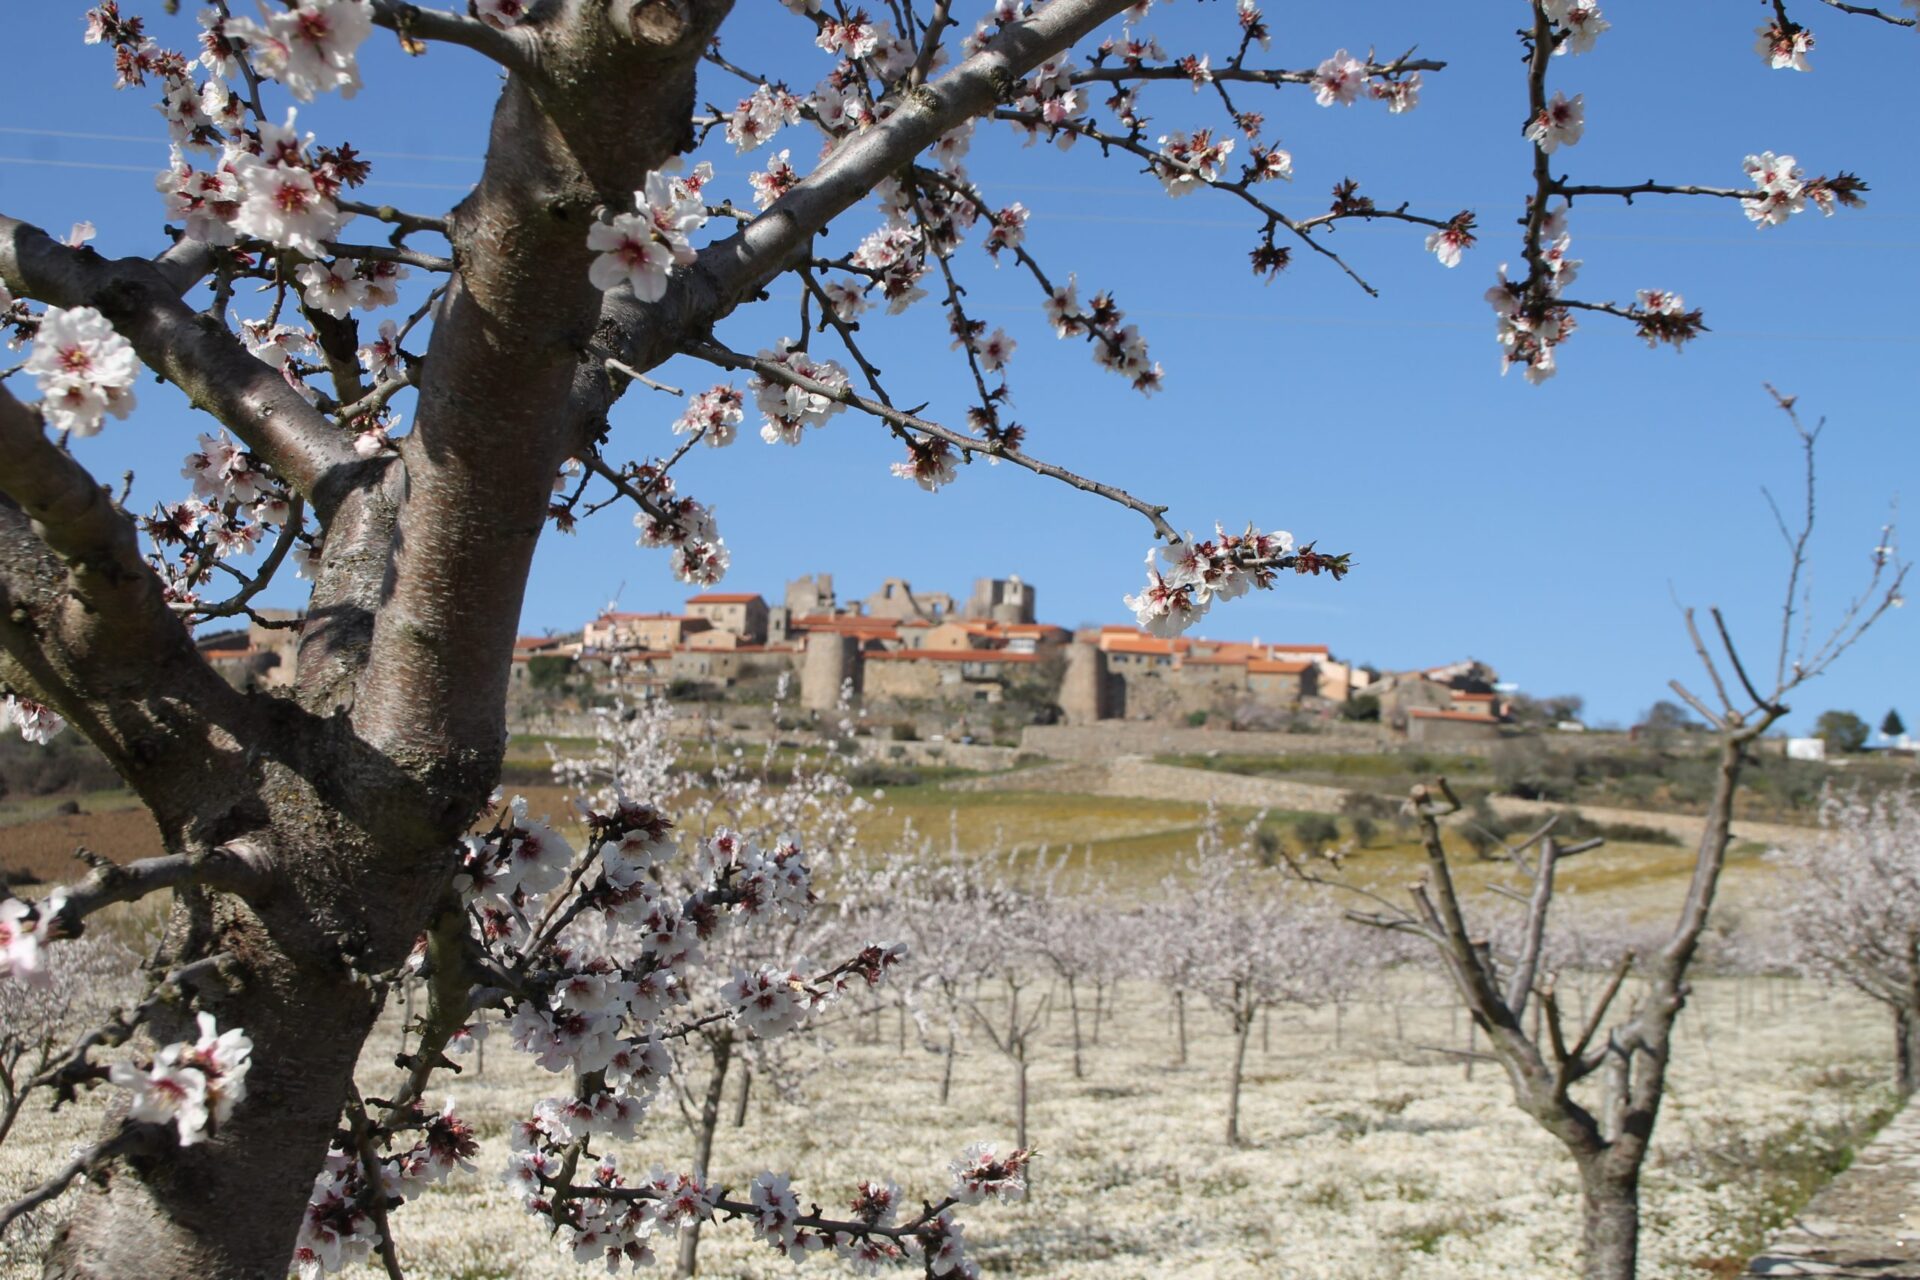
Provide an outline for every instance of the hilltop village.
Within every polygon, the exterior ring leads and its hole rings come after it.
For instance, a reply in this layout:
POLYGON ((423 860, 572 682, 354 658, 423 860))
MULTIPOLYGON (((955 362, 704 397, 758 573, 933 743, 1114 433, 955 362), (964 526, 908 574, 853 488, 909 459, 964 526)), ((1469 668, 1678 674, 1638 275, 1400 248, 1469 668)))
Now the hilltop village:
MULTIPOLYGON (((678 612, 602 612, 571 633, 520 637, 513 657, 513 684, 519 701, 566 701, 647 690, 693 700, 764 702, 785 675, 805 710, 830 711, 849 689, 865 710, 989 714, 995 723, 1083 725, 1111 720, 1301 730, 1316 721, 1378 721, 1416 741, 1462 741, 1495 737, 1506 713, 1492 667, 1471 658, 1428 669, 1385 671, 1336 657, 1324 643, 1153 637, 1130 625, 1068 628, 1038 620, 1035 587, 1016 576, 977 579, 966 597, 916 590, 904 579, 889 578, 863 599, 841 600, 828 573, 791 580, 777 602, 751 592, 708 592, 688 597, 678 612)), ((238 630, 202 637, 201 648, 235 682, 269 689, 288 680, 300 631, 290 615, 277 615, 238 630)))

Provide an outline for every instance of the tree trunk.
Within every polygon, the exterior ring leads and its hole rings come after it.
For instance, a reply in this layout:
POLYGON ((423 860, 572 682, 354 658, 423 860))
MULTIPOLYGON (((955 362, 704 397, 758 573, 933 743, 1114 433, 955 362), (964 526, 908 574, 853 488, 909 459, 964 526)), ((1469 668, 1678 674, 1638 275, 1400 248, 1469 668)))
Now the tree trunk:
POLYGON ((130 1167, 116 1169, 103 1188, 89 1184, 44 1261, 43 1280, 121 1280, 126 1277, 283 1277, 288 1271, 300 1222, 334 1132, 360 1048, 373 1027, 377 1010, 365 991, 337 981, 262 991, 244 1004, 245 1014, 220 1013, 220 1026, 243 1025, 253 1044, 247 1097, 209 1142, 174 1149, 172 1130, 163 1132, 158 1159, 135 1158, 130 1167))
POLYGON ((1023 1046, 1015 1056, 1016 1080, 1016 1146, 1021 1149, 1031 1150, 1028 1138, 1028 1115, 1029 1095, 1028 1062, 1023 1046))
POLYGON ((949 1103, 956 1051, 955 1032, 950 1028, 945 1048, 943 1070, 940 1087, 939 1102, 943 1107, 949 1103))
MULTIPOLYGON (((708 1176, 715 1135, 719 1123, 726 1080, 733 1050, 730 1032, 710 1041, 712 1055, 711 1074, 697 1125, 693 1175, 705 1182, 708 1176)), ((697 1274, 700 1225, 697 1221, 680 1234, 678 1261, 675 1273, 676 1277, 691 1277, 697 1274)))
POLYGON ((1245 1016, 1236 1018, 1236 1044, 1230 1079, 1230 1094, 1226 1133, 1226 1139, 1229 1146, 1239 1146, 1241 1141, 1239 1127, 1240 1102, 1245 1058, 1254 1023, 1253 1013, 1249 1011, 1245 1016))
POLYGON ((1582 1168, 1582 1199, 1583 1233, 1581 1280, 1636 1280, 1639 1215, 1637 1178, 1619 1178, 1590 1167, 1582 1168))
MULTIPOLYGON (((168 969, 214 955, 227 957, 219 972, 192 981, 193 1005, 214 1016, 220 1029, 241 1028, 252 1043, 245 1099, 204 1142, 180 1148, 169 1128, 150 1151, 135 1150, 67 1202, 72 1213, 43 1260, 47 1280, 196 1280, 200 1277, 285 1277, 300 1225, 340 1117, 356 1064, 381 1010, 363 975, 397 967, 426 927, 451 869, 453 840, 428 827, 383 839, 337 810, 323 819, 325 799, 307 779, 277 760, 260 766, 248 799, 192 837, 199 843, 246 839, 278 870, 273 886, 251 898, 179 889, 155 961, 168 969)), ((142 1060, 158 1045, 195 1038, 194 1009, 181 1001, 160 1004, 142 1031, 142 1060)), ((318 779, 359 762, 342 757, 296 761, 318 779)), ((170 853, 187 847, 190 839, 162 825, 170 853)), ((218 796, 224 779, 208 779, 201 790, 218 796)), ((118 1128, 124 1102, 108 1111, 109 1126, 118 1128)))
POLYGON ((1902 1009, 1896 1011, 1897 1057, 1897 1082, 1900 1095, 1903 1099, 1912 1097, 1920 1087, 1920 1009, 1902 1009))
POLYGON ((753 1076, 750 1066, 743 1066, 740 1088, 737 1097, 733 1117, 733 1127, 740 1128, 744 1126, 747 1115, 753 1076))
POLYGON ((1174 993, 1176 1013, 1178 1052, 1178 1063, 1184 1066, 1188 1059, 1188 1043, 1185 1010, 1184 990, 1176 989, 1174 993))
POLYGON ((1071 1016, 1072 1042, 1072 1071, 1075 1079, 1083 1079, 1081 1017, 1077 996, 1077 984, 1072 978, 1066 980, 1071 1016))

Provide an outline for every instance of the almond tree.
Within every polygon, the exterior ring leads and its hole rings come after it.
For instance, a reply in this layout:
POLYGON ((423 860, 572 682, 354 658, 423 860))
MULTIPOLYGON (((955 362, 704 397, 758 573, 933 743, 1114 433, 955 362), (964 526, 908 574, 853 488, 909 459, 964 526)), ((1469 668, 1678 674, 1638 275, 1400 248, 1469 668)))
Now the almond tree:
POLYGON ((1332 929, 1279 872, 1263 867, 1253 853, 1256 823, 1230 843, 1211 812, 1186 876, 1163 883, 1158 927, 1170 945, 1192 956, 1187 967, 1196 990, 1228 1020, 1235 1047, 1229 1073, 1225 1139, 1230 1146, 1241 1144, 1240 1106, 1246 1054, 1259 1015, 1280 1004, 1319 1004, 1340 984, 1339 945, 1329 945, 1332 929))
POLYGON ((1784 855, 1800 882, 1787 898, 1786 916, 1795 955, 1803 968, 1830 981, 1843 983, 1888 1008, 1895 1022, 1898 1088, 1903 1099, 1920 1090, 1920 799, 1910 792, 1892 791, 1877 795, 1829 795, 1823 799, 1819 834, 1784 855))
MULTIPOLYGON (((1442 840, 1441 821, 1463 808, 1445 779, 1413 788, 1409 801, 1427 856, 1425 877, 1411 888, 1411 911, 1365 889, 1373 908, 1349 914, 1362 923, 1424 939, 1433 946, 1457 994, 1508 1076, 1516 1103, 1565 1146, 1579 1171, 1582 1193, 1582 1276, 1587 1280, 1632 1280, 1636 1273, 1640 1220, 1639 1183, 1665 1096, 1677 1021, 1690 994, 1689 975, 1704 939, 1729 844, 1736 795, 1757 741, 1789 712, 1786 697, 1824 671, 1901 599, 1907 565, 1898 558, 1890 525, 1879 530, 1866 587, 1843 606, 1832 628, 1815 633, 1805 616, 1807 556, 1814 525, 1814 450, 1822 428, 1803 425, 1791 399, 1772 393, 1795 431, 1805 465, 1804 509, 1792 527, 1774 504, 1789 559, 1778 650, 1773 672, 1752 676, 1718 607, 1710 610, 1715 646, 1710 647, 1691 608, 1683 615, 1710 692, 1704 697, 1676 679, 1669 687, 1707 722, 1716 739, 1715 786, 1706 811, 1687 890, 1673 921, 1644 955, 1624 950, 1583 1017, 1571 1020, 1560 1002, 1551 940, 1557 876, 1561 862, 1599 846, 1597 839, 1564 845, 1553 836, 1554 820, 1502 851, 1523 880, 1524 921, 1503 940, 1469 921, 1442 840), (1618 1019, 1607 1021, 1630 975, 1638 979, 1638 992, 1618 1019)), ((1294 863, 1299 875, 1322 884, 1337 883, 1294 863)))
MULTIPOLYGON (((1137 511, 1164 547, 1132 607, 1162 631, 1284 573, 1342 575, 1347 560, 1268 529, 1185 538, 1157 504, 1029 453, 1027 428, 1007 417, 1008 338, 966 310, 962 240, 1019 266, 1058 333, 1146 393, 1165 375, 1113 297, 1044 267, 1027 239, 1025 207, 982 190, 959 163, 980 125, 1124 158, 1178 197, 1205 190, 1247 212, 1255 271, 1272 275, 1299 256, 1371 290, 1329 237, 1344 222, 1405 224, 1448 266, 1474 241, 1472 212, 1426 211, 1340 183, 1329 206, 1274 195, 1293 169, 1249 95, 1273 93, 1404 114, 1443 62, 1319 52, 1287 66, 1253 0, 1237 5, 1218 53, 1167 51, 1121 18, 1141 0, 1008 0, 963 19, 946 0, 899 0, 882 22, 839 4, 792 0, 793 65, 743 68, 722 49, 729 0, 472 0, 465 13, 395 0, 290 0, 247 19, 220 0, 194 14, 100 0, 85 27, 123 89, 155 95, 177 153, 159 181, 168 226, 146 255, 107 259, 84 243, 0 214, 0 323, 33 349, 0 388, 0 680, 21 731, 42 738, 67 721, 98 746, 155 815, 167 853, 0 910, 10 956, 78 933, 95 910, 154 893, 172 894, 173 919, 149 968, 170 995, 140 1005, 145 1083, 96 1147, 45 1184, 88 1188, 47 1266, 64 1277, 278 1275, 293 1255, 320 1175, 335 1225, 371 1212, 388 1271, 399 1272, 374 1166, 409 1152, 440 1051, 478 1006, 550 1002, 566 942, 539 929, 483 936, 455 879, 552 843, 530 816, 485 805, 500 768, 510 655, 533 549, 543 529, 620 502, 685 582, 715 583, 731 558, 707 504, 676 492, 673 465, 694 443, 729 444, 753 407, 764 440, 790 444, 849 408, 876 420, 904 449, 895 474, 933 489, 979 458, 1024 468, 1137 511), (374 36, 372 74, 402 74, 404 55, 471 58, 476 84, 502 77, 487 156, 471 194, 445 212, 356 201, 369 164, 352 146, 303 133, 287 101, 355 91, 374 36), (184 466, 194 495, 136 514, 61 446, 131 414, 142 368, 211 420, 184 466), (976 395, 963 427, 907 410, 860 345, 861 313, 926 297, 945 311, 976 395), (193 647, 195 623, 242 616, 287 567, 311 580, 290 697, 234 690, 193 647), (423 936, 433 1034, 385 1105, 353 1097, 352 1070, 390 984, 423 936), (673 451, 630 462, 612 421, 625 394, 677 354, 747 377, 686 396, 673 451), (705 166, 671 167, 708 139, 770 154, 738 205, 720 197, 705 166), (763 302, 781 277, 805 299, 752 354, 720 343, 714 326, 763 302), (1183 103, 1183 127, 1151 134, 1142 107, 1161 93, 1183 103), (879 224, 866 233, 842 216, 871 198, 879 224), (477 818, 494 832, 479 851, 458 841, 477 818), (738 81, 737 106, 701 105, 738 81), (162 1125, 162 1097, 192 1097, 162 1125), (785 128, 807 141, 771 150, 785 128)), ((1570 182, 1548 159, 1582 136, 1581 98, 1545 92, 1555 53, 1586 54, 1606 25, 1591 3, 1530 0, 1525 42, 1533 201, 1520 244, 1526 271, 1491 295, 1508 362, 1547 376, 1579 315, 1614 315, 1654 343, 1691 340, 1702 318, 1666 289, 1621 304, 1575 298, 1564 223, 1571 201, 1667 195, 1732 202, 1762 226, 1856 201, 1865 184, 1843 171, 1809 178, 1789 156, 1749 156, 1745 187, 1570 182)), ((565 1161, 529 1184, 575 1235, 589 1231, 581 1204, 646 1206, 655 1226, 687 1225, 718 1202, 641 1187, 589 1197, 565 1161)), ((731 898, 745 870, 691 844, 654 891, 699 912, 731 898)), ((513 892, 552 904, 591 897, 640 809, 602 811, 577 878, 513 892)), ((1805 66, 1803 33, 1779 3, 1761 53, 1781 67, 1805 66)), ((739 1210, 790 1246, 789 1192, 770 1183, 739 1210)), ((933 1215, 891 1232, 934 1253, 959 1245, 933 1215)), ((679 953, 602 958, 637 983, 679 953)), ((444 1173, 463 1140, 442 1120, 430 1169, 444 1173)), ((1850 4, 1845 11, 1909 27, 1913 20, 1850 4)), ((74 1079, 102 1078, 83 1044, 74 1079)))

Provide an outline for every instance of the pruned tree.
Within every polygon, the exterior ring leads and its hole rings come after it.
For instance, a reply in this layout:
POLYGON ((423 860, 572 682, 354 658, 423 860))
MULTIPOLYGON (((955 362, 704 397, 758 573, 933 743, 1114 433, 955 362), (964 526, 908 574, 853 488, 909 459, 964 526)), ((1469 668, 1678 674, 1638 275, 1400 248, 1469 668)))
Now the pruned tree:
POLYGON ((1920 798, 1905 790, 1877 794, 1829 795, 1823 800, 1819 833, 1785 852, 1785 860, 1801 882, 1784 898, 1794 952, 1802 967, 1816 976, 1849 986, 1890 1010, 1894 1021, 1898 1088, 1903 1099, 1920 1090, 1920 798))
MULTIPOLYGON (((68 721, 97 745, 153 812, 167 852, 0 914, 19 955, 76 933, 105 905, 169 892, 175 914, 150 968, 184 996, 152 1003, 139 1030, 158 1076, 205 1103, 166 1136, 146 1095, 64 1179, 96 1174, 47 1266, 66 1277, 277 1275, 293 1255, 318 1174, 371 1213, 389 1271, 400 1268, 367 1172, 407 1130, 436 1063, 428 1049, 385 1107, 353 1097, 352 1071, 391 981, 424 936, 434 1028, 462 1026, 507 947, 520 970, 553 971, 552 937, 478 935, 454 877, 474 871, 461 844, 500 772, 509 661, 533 550, 542 531, 618 501, 686 582, 717 582, 731 558, 707 504, 677 492, 674 465, 694 443, 729 444, 753 405, 764 440, 790 444, 848 408, 875 419, 905 450, 893 471, 932 490, 979 458, 1017 466, 1138 511, 1165 547, 1133 605, 1144 624, 1167 631, 1282 573, 1341 575, 1347 561, 1276 530, 1185 538, 1157 504, 1029 453, 1027 428, 1007 418, 1008 337, 967 310, 961 240, 1019 264, 1056 331, 1146 393, 1164 376, 1114 298, 1040 265, 1021 205, 986 193, 958 163, 981 123, 1135 162, 1175 197, 1206 190, 1247 212, 1255 271, 1272 275, 1298 254, 1370 289, 1329 233, 1363 221, 1409 226, 1447 266, 1475 241, 1472 212, 1424 212, 1343 181, 1318 210, 1270 194, 1293 167, 1247 94, 1309 92, 1318 104, 1412 110, 1439 60, 1349 55, 1270 64, 1271 32, 1252 0, 1236 6, 1219 55, 1166 51, 1121 20, 1137 0, 1005 0, 968 28, 945 0, 889 6, 890 18, 792 0, 793 65, 746 69, 721 49, 728 0, 472 0, 465 13, 395 0, 291 0, 248 19, 218 0, 195 15, 100 0, 85 27, 121 86, 157 94, 176 153, 160 181, 169 234, 120 259, 0 214, 0 322, 33 350, 0 388, 0 672, 10 718, 37 739, 68 721), (470 57, 477 82, 504 76, 474 189, 451 210, 418 212, 355 200, 367 158, 301 132, 285 101, 358 88, 364 52, 372 75, 401 74, 407 56, 470 57), (62 446, 132 412, 142 367, 211 421, 185 461, 194 496, 136 514, 62 446), (947 316, 976 396, 963 428, 910 411, 861 346, 862 312, 912 305, 926 283, 947 316), (287 567, 311 580, 290 696, 232 689, 193 647, 196 622, 245 616, 287 567), (748 378, 686 396, 673 451, 629 462, 612 421, 624 396, 675 355, 748 378), (750 151, 790 126, 825 145, 809 172, 782 147, 731 203, 703 164, 673 172, 675 159, 711 140, 750 151), (775 306, 768 286, 785 277, 803 300, 752 353, 722 343, 716 325, 775 306), (1206 89, 1186 128, 1148 132, 1144 101, 1206 89), (846 214, 872 198, 879 225, 848 235, 846 214), (700 104, 735 81, 746 90, 731 109, 700 104)), ((1507 363, 1548 376, 1578 316, 1614 315, 1651 343, 1684 344, 1702 330, 1701 314, 1664 289, 1622 304, 1575 298, 1565 219, 1572 201, 1669 195, 1729 202, 1762 226, 1856 202, 1866 185, 1845 171, 1809 178, 1789 156, 1749 156, 1746 187, 1574 182, 1554 166, 1584 130, 1581 99, 1547 91, 1556 53, 1586 53, 1606 26, 1591 3, 1533 0, 1523 38, 1532 166, 1520 274, 1490 295, 1507 363)), ((630 1186, 620 1198, 678 1226, 718 1206, 758 1220, 780 1248, 797 1238, 786 1189, 764 1189, 762 1209, 630 1186)), ((1804 66, 1803 31, 1778 3, 1761 52, 1777 66, 1804 66)), ((493 811, 495 856, 546 839, 510 811, 493 811)), ((592 892, 605 849, 625 833, 603 827, 566 892, 592 892)), ((885 1237, 958 1248, 935 1210, 885 1237)), ((1846 11, 1909 27, 1913 20, 1849 4, 1846 11)))
MULTIPOLYGON (((1865 588, 1842 607, 1833 628, 1816 634, 1806 623, 1805 574, 1814 521, 1814 450, 1822 428, 1802 425, 1791 399, 1772 393, 1795 430, 1804 463, 1805 499, 1802 515, 1791 527, 1774 504, 1789 558, 1775 671, 1755 682, 1718 607, 1709 611, 1719 655, 1707 644, 1693 610, 1685 610, 1685 623, 1711 692, 1704 698, 1676 679, 1669 687, 1707 723, 1715 739, 1715 778, 1685 895, 1671 925, 1644 954, 1623 951, 1582 1019, 1572 1020, 1560 1002, 1549 944, 1559 865, 1566 859, 1599 846, 1598 839, 1563 845, 1554 837, 1555 820, 1502 850, 1522 879, 1523 922, 1498 944, 1489 928, 1469 921, 1442 839, 1441 821, 1463 807, 1444 779, 1414 788, 1409 799, 1427 856, 1425 877, 1411 888, 1412 911, 1366 889, 1372 907, 1350 913, 1357 922, 1422 938, 1434 947, 1460 1000, 1486 1038, 1488 1055, 1506 1070, 1517 1105, 1564 1145, 1579 1171, 1582 1195, 1582 1276, 1587 1280, 1631 1280, 1637 1271, 1641 1177, 1664 1099, 1678 1020, 1689 995, 1689 975, 1705 935, 1729 844, 1736 795, 1758 739, 1789 712, 1785 697, 1827 669, 1886 612, 1900 603, 1907 565, 1897 557, 1891 527, 1881 528, 1865 588), (1638 984, 1625 1012, 1609 1021, 1630 975, 1638 984)), ((1319 883, 1339 883, 1296 862, 1295 872, 1319 883)))

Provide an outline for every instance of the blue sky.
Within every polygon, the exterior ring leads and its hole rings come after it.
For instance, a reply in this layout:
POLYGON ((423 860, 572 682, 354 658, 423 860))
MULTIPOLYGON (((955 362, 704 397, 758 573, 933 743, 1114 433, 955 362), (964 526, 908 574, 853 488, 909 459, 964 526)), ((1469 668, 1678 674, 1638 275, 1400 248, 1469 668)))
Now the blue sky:
MULTIPOLYGON (((1829 617, 1863 577, 1890 499, 1920 489, 1913 374, 1920 351, 1920 182, 1912 163, 1914 108, 1899 86, 1920 70, 1920 36, 1804 4, 1818 39, 1812 75, 1770 71, 1751 50, 1761 4, 1608 3, 1613 28, 1590 55, 1557 59, 1551 85, 1586 97, 1587 136, 1555 159, 1577 181, 1742 183, 1748 151, 1792 152, 1811 174, 1849 168, 1871 181, 1868 208, 1756 232, 1728 200, 1582 201, 1571 219, 1581 298, 1626 300, 1647 285, 1680 290, 1714 330, 1676 357, 1597 317, 1562 349, 1560 376, 1539 389, 1500 375, 1484 290, 1518 250, 1517 219, 1529 180, 1518 41, 1523 4, 1269 3, 1273 66, 1309 67, 1339 47, 1442 58, 1415 113, 1317 107, 1305 90, 1242 96, 1294 154, 1296 182, 1273 194, 1290 214, 1319 213, 1337 179, 1440 216, 1475 208, 1483 239, 1457 270, 1440 269, 1413 227, 1343 225, 1332 242, 1381 292, 1373 299, 1307 253, 1271 285, 1246 270, 1256 223, 1213 192, 1173 201, 1132 162, 981 132, 967 164, 988 197, 1034 210, 1027 243, 1055 278, 1076 272, 1084 294, 1111 287, 1169 373, 1163 393, 1144 399, 1045 328, 1031 283, 970 247, 957 259, 975 313, 1016 337, 1012 416, 1030 428, 1030 451, 1164 503, 1186 528, 1257 521, 1355 556, 1348 581, 1300 580, 1214 610, 1206 634, 1329 643, 1340 655, 1397 667, 1477 655, 1532 692, 1583 692, 1596 719, 1628 721, 1693 664, 1673 600, 1719 605, 1769 667, 1785 558, 1760 491, 1798 486, 1795 445, 1761 385, 1770 380, 1828 420, 1813 585, 1816 614, 1829 617)), ((877 425, 843 414, 795 450, 742 441, 686 459, 681 487, 715 507, 735 560, 727 586, 776 594, 787 577, 823 569, 858 596, 889 575, 960 595, 974 576, 1019 573, 1037 586, 1042 616, 1066 624, 1123 620, 1149 536, 1139 516, 1010 468, 976 465, 936 496, 887 475, 897 448, 877 425)), ((88 217, 109 255, 157 250, 164 137, 151 90, 112 91, 108 56, 79 42, 83 4, 42 2, 9 15, 15 56, 0 94, 0 208, 58 231, 88 217)), ((302 108, 301 124, 374 154, 373 197, 429 212, 450 206, 477 172, 497 77, 489 63, 451 47, 407 60, 382 33, 363 50, 364 92, 302 108)), ((569 628, 616 596, 623 608, 670 608, 687 594, 612 510, 568 536, 547 535, 526 600, 525 630, 569 628)), ((1797 726, 1830 705, 1920 720, 1920 647, 1907 609, 1795 701, 1797 726)), ((863 332, 897 399, 958 423, 969 383, 932 301, 900 319, 870 315, 863 332)), ((142 411, 83 449, 104 476, 135 469, 138 500, 166 498, 198 422, 167 389, 144 385, 142 411)), ((742 0, 723 33, 730 57, 806 88, 828 67, 775 0, 742 0)), ((1231 51, 1232 6, 1179 0, 1142 24, 1172 51, 1231 51)), ((629 457, 666 451, 674 402, 636 393, 616 413, 615 447, 629 457)), ((734 347, 767 346, 795 329, 797 292, 784 284, 721 330, 734 347)), ((1145 97, 1154 132, 1219 122, 1213 100, 1168 83, 1145 97)), ((723 189, 747 203, 746 174, 759 157, 714 153, 723 189)), ((877 221, 869 207, 843 217, 826 244, 849 247, 877 221)), ((715 371, 677 361, 658 376, 694 388, 720 380, 715 371)), ((193 4, 155 26, 164 42, 186 43, 193 4)), ((742 87, 714 72, 702 97, 729 107, 742 87)), ((776 142, 810 155, 814 141, 797 128, 776 142)))

